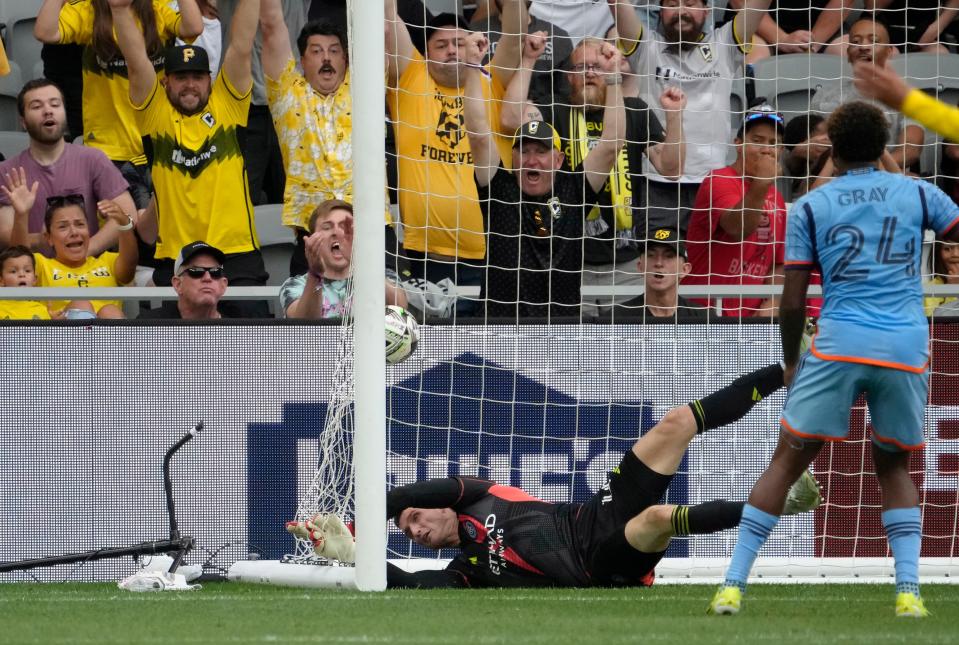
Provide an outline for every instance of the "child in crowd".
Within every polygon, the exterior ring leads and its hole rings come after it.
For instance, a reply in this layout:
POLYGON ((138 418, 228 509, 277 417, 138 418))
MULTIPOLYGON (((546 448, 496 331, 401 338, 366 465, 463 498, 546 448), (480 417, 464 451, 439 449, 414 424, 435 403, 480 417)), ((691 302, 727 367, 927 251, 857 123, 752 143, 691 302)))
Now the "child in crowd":
MULTIPOLYGON (((32 252, 24 246, 16 245, 8 248, 0 253, 0 286, 5 287, 35 287, 37 280, 35 260, 32 252)), ((0 319, 35 319, 50 320, 51 316, 46 305, 42 302, 26 300, 0 300, 0 319)))
MULTIPOLYGON (((929 257, 930 278, 926 284, 959 284, 959 243, 949 242, 937 236, 929 257)), ((924 300, 925 316, 959 316, 959 301, 956 297, 948 296, 926 296, 924 300)))

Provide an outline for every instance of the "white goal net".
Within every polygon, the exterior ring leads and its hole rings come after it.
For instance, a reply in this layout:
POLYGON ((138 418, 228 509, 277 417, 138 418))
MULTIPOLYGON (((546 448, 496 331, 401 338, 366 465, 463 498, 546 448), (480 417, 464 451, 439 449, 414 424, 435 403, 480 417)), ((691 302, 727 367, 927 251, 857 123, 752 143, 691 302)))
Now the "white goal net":
MULTIPOLYGON (((407 361, 387 370, 387 392, 387 487, 451 475, 477 476, 517 487, 550 502, 584 501, 597 491, 625 451, 669 409, 709 394, 742 374, 781 359, 778 329, 770 310, 684 322, 653 320, 651 312, 610 320, 601 300, 597 310, 570 317, 524 319, 522 312, 505 321, 477 308, 422 326, 418 351, 407 361)), ((407 36, 388 36, 387 51, 400 76, 391 76, 386 92, 393 102, 388 118, 397 140, 387 159, 397 169, 391 185, 399 199, 396 222, 400 240, 388 253, 450 268, 453 283, 476 267, 481 272, 500 261, 482 253, 457 264, 429 240, 483 238, 498 195, 478 193, 471 168, 458 175, 456 150, 470 150, 462 91, 445 95, 430 84, 407 84, 430 34, 408 15, 398 17, 407 36), (451 215, 441 224, 403 210, 405 204, 451 215), (419 90, 426 117, 400 102, 419 90), (403 140, 403 130, 420 131, 420 145, 403 140), (445 157, 430 153, 434 139, 449 148, 445 157), (442 185, 448 194, 435 194, 430 187, 442 185)), ((877 0, 875 13, 843 12, 829 37, 799 53, 773 41, 753 63, 738 57, 730 67, 729 96, 714 97, 721 108, 687 115, 695 128, 720 131, 729 164, 739 152, 735 139, 751 99, 762 97, 789 122, 814 111, 810 105, 830 91, 848 101, 851 70, 844 44, 855 21, 876 16, 891 42, 889 62, 915 85, 954 105, 959 97, 959 58, 949 22, 929 42, 927 17, 942 14, 877 0)), ((880 517, 880 500, 870 460, 869 412, 859 400, 852 413, 849 441, 826 446, 812 468, 826 498, 819 510, 782 521, 761 553, 757 574, 771 579, 891 580, 892 563, 880 517)), ((955 394, 959 369, 959 323, 952 322, 948 298, 931 311, 930 397, 926 412, 927 444, 910 462, 923 513, 922 575, 927 579, 951 575, 959 562, 959 403, 955 394)), ((742 421, 697 437, 668 491, 666 502, 690 505, 717 498, 743 501, 776 447, 784 390, 759 403, 742 421)), ((331 511, 353 520, 351 452, 354 390, 350 353, 344 350, 335 380, 313 484, 302 483, 297 519, 331 511)), ((720 577, 735 541, 734 531, 674 540, 659 570, 664 577, 680 579, 720 577)), ((891 148, 911 171, 951 192, 959 153, 919 125, 920 139, 891 148)), ((588 33, 565 30, 567 57, 584 37, 605 39, 609 24, 593 25, 596 7, 606 2, 537 1, 530 25, 554 24, 550 53, 561 51, 558 24, 592 26, 588 33)), ((569 93, 570 76, 595 71, 557 58, 539 80, 538 90, 552 92, 553 106, 562 105, 564 118, 579 119, 569 93)), ((614 261, 586 267, 585 273, 611 272, 607 282, 582 283, 582 302, 612 294, 618 303, 643 293, 643 280, 623 282, 612 275, 614 261)), ((699 297, 720 283, 719 296, 767 282, 780 265, 774 249, 784 241, 769 231, 756 245, 768 247, 772 259, 759 280, 701 280, 700 292, 681 288, 680 293, 699 297)), ((609 247, 635 264, 654 240, 614 214, 609 247)), ((782 164, 775 184, 788 202, 811 187, 817 160, 804 158, 792 165, 782 164)), ((415 546, 390 523, 387 558, 420 562, 451 557, 415 546)), ((632 183, 633 201, 618 204, 638 214, 647 193, 650 169, 624 168, 632 183)), ((491 288, 492 272, 477 281, 459 285, 460 302, 473 304, 491 288)), ((929 256, 940 252, 928 236, 921 262, 924 279, 949 282, 947 269, 934 269, 929 256)), ((656 68, 651 73, 692 94, 701 86, 680 71, 656 68)), ((783 156, 818 134, 811 125, 792 128, 783 156)), ((671 222, 685 239, 694 208, 676 204, 671 222)), ((590 263, 590 236, 600 228, 586 228, 568 239, 590 263)), ((546 227, 519 231, 510 238, 520 250, 533 237, 550 237, 546 227)), ((736 13, 713 7, 703 28, 717 30, 736 13)), ((501 18, 480 21, 492 41, 504 42, 501 18)), ((564 142, 564 151, 596 146, 596 136, 564 142)), ((656 20, 657 3, 638 3, 640 20, 656 20)), ((818 2, 802 12, 813 27, 821 13, 818 2)), ((715 301, 694 306, 716 312, 723 307, 715 301)), ((295 554, 309 556, 309 544, 299 544, 295 554)), ((899 135, 915 125, 901 119, 899 135)), ((709 49, 702 57, 730 55, 709 49)), ((493 132, 503 132, 502 124, 490 122, 493 132)), ((641 88, 657 79, 639 78, 641 88)), ((495 10, 511 2, 489 2, 495 10)), ((572 136, 555 122, 561 137, 572 136)), ((427 2, 434 14, 444 7, 427 2)), ((646 74, 634 64, 629 73, 646 74)), ((637 162, 626 153, 621 163, 637 162)), ((353 127, 382 127, 378 122, 353 127)))

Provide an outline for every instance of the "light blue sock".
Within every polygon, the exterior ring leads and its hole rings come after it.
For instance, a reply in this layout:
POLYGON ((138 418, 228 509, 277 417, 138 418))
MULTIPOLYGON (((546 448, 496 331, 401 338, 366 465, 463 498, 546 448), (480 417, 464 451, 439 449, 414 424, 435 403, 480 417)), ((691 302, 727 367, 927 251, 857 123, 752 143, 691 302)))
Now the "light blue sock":
POLYGON ((740 524, 738 540, 725 578, 724 586, 735 586, 745 591, 748 577, 758 553, 779 521, 779 517, 760 510, 747 503, 744 507, 740 524))
POLYGON ((882 513, 882 521, 895 562, 895 568, 896 592, 910 592, 919 595, 919 584, 918 569, 921 541, 921 510, 917 507, 891 509, 882 513))

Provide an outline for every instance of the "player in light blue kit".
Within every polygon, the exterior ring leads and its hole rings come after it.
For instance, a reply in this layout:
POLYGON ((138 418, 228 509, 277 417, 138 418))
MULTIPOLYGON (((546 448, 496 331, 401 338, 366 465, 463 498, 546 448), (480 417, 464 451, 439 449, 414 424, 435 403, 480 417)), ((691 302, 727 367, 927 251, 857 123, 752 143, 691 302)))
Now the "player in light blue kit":
POLYGON ((959 210, 944 193, 931 184, 878 170, 879 159, 886 145, 888 128, 881 110, 862 102, 850 102, 835 110, 827 122, 833 160, 840 176, 796 202, 788 217, 786 251, 786 275, 780 307, 780 329, 789 391, 782 415, 780 440, 769 466, 754 486, 743 512, 738 539, 724 582, 709 605, 708 614, 737 614, 754 559, 778 521, 789 486, 812 462, 826 442, 843 440, 848 432, 850 407, 862 392, 866 397, 873 425, 873 460, 882 495, 882 520, 895 561, 897 617, 923 617, 928 615, 919 593, 918 563, 922 535, 917 489, 908 475, 909 453, 923 447, 923 419, 928 386, 928 324, 924 317, 920 269, 923 229, 931 228, 953 241, 959 241, 959 210), (816 335, 809 351, 800 357, 807 288, 812 269, 821 270, 825 298, 816 335))

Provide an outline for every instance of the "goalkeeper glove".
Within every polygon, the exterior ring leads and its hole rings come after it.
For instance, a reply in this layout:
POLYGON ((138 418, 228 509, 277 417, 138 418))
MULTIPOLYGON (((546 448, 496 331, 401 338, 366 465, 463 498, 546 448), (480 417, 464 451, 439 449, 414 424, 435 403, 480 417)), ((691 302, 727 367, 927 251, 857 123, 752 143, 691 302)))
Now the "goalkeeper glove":
POLYGON ((300 522, 292 521, 286 523, 286 530, 297 538, 310 541, 316 554, 325 558, 347 563, 355 563, 355 544, 353 536, 349 529, 336 514, 317 514, 312 519, 300 522))

